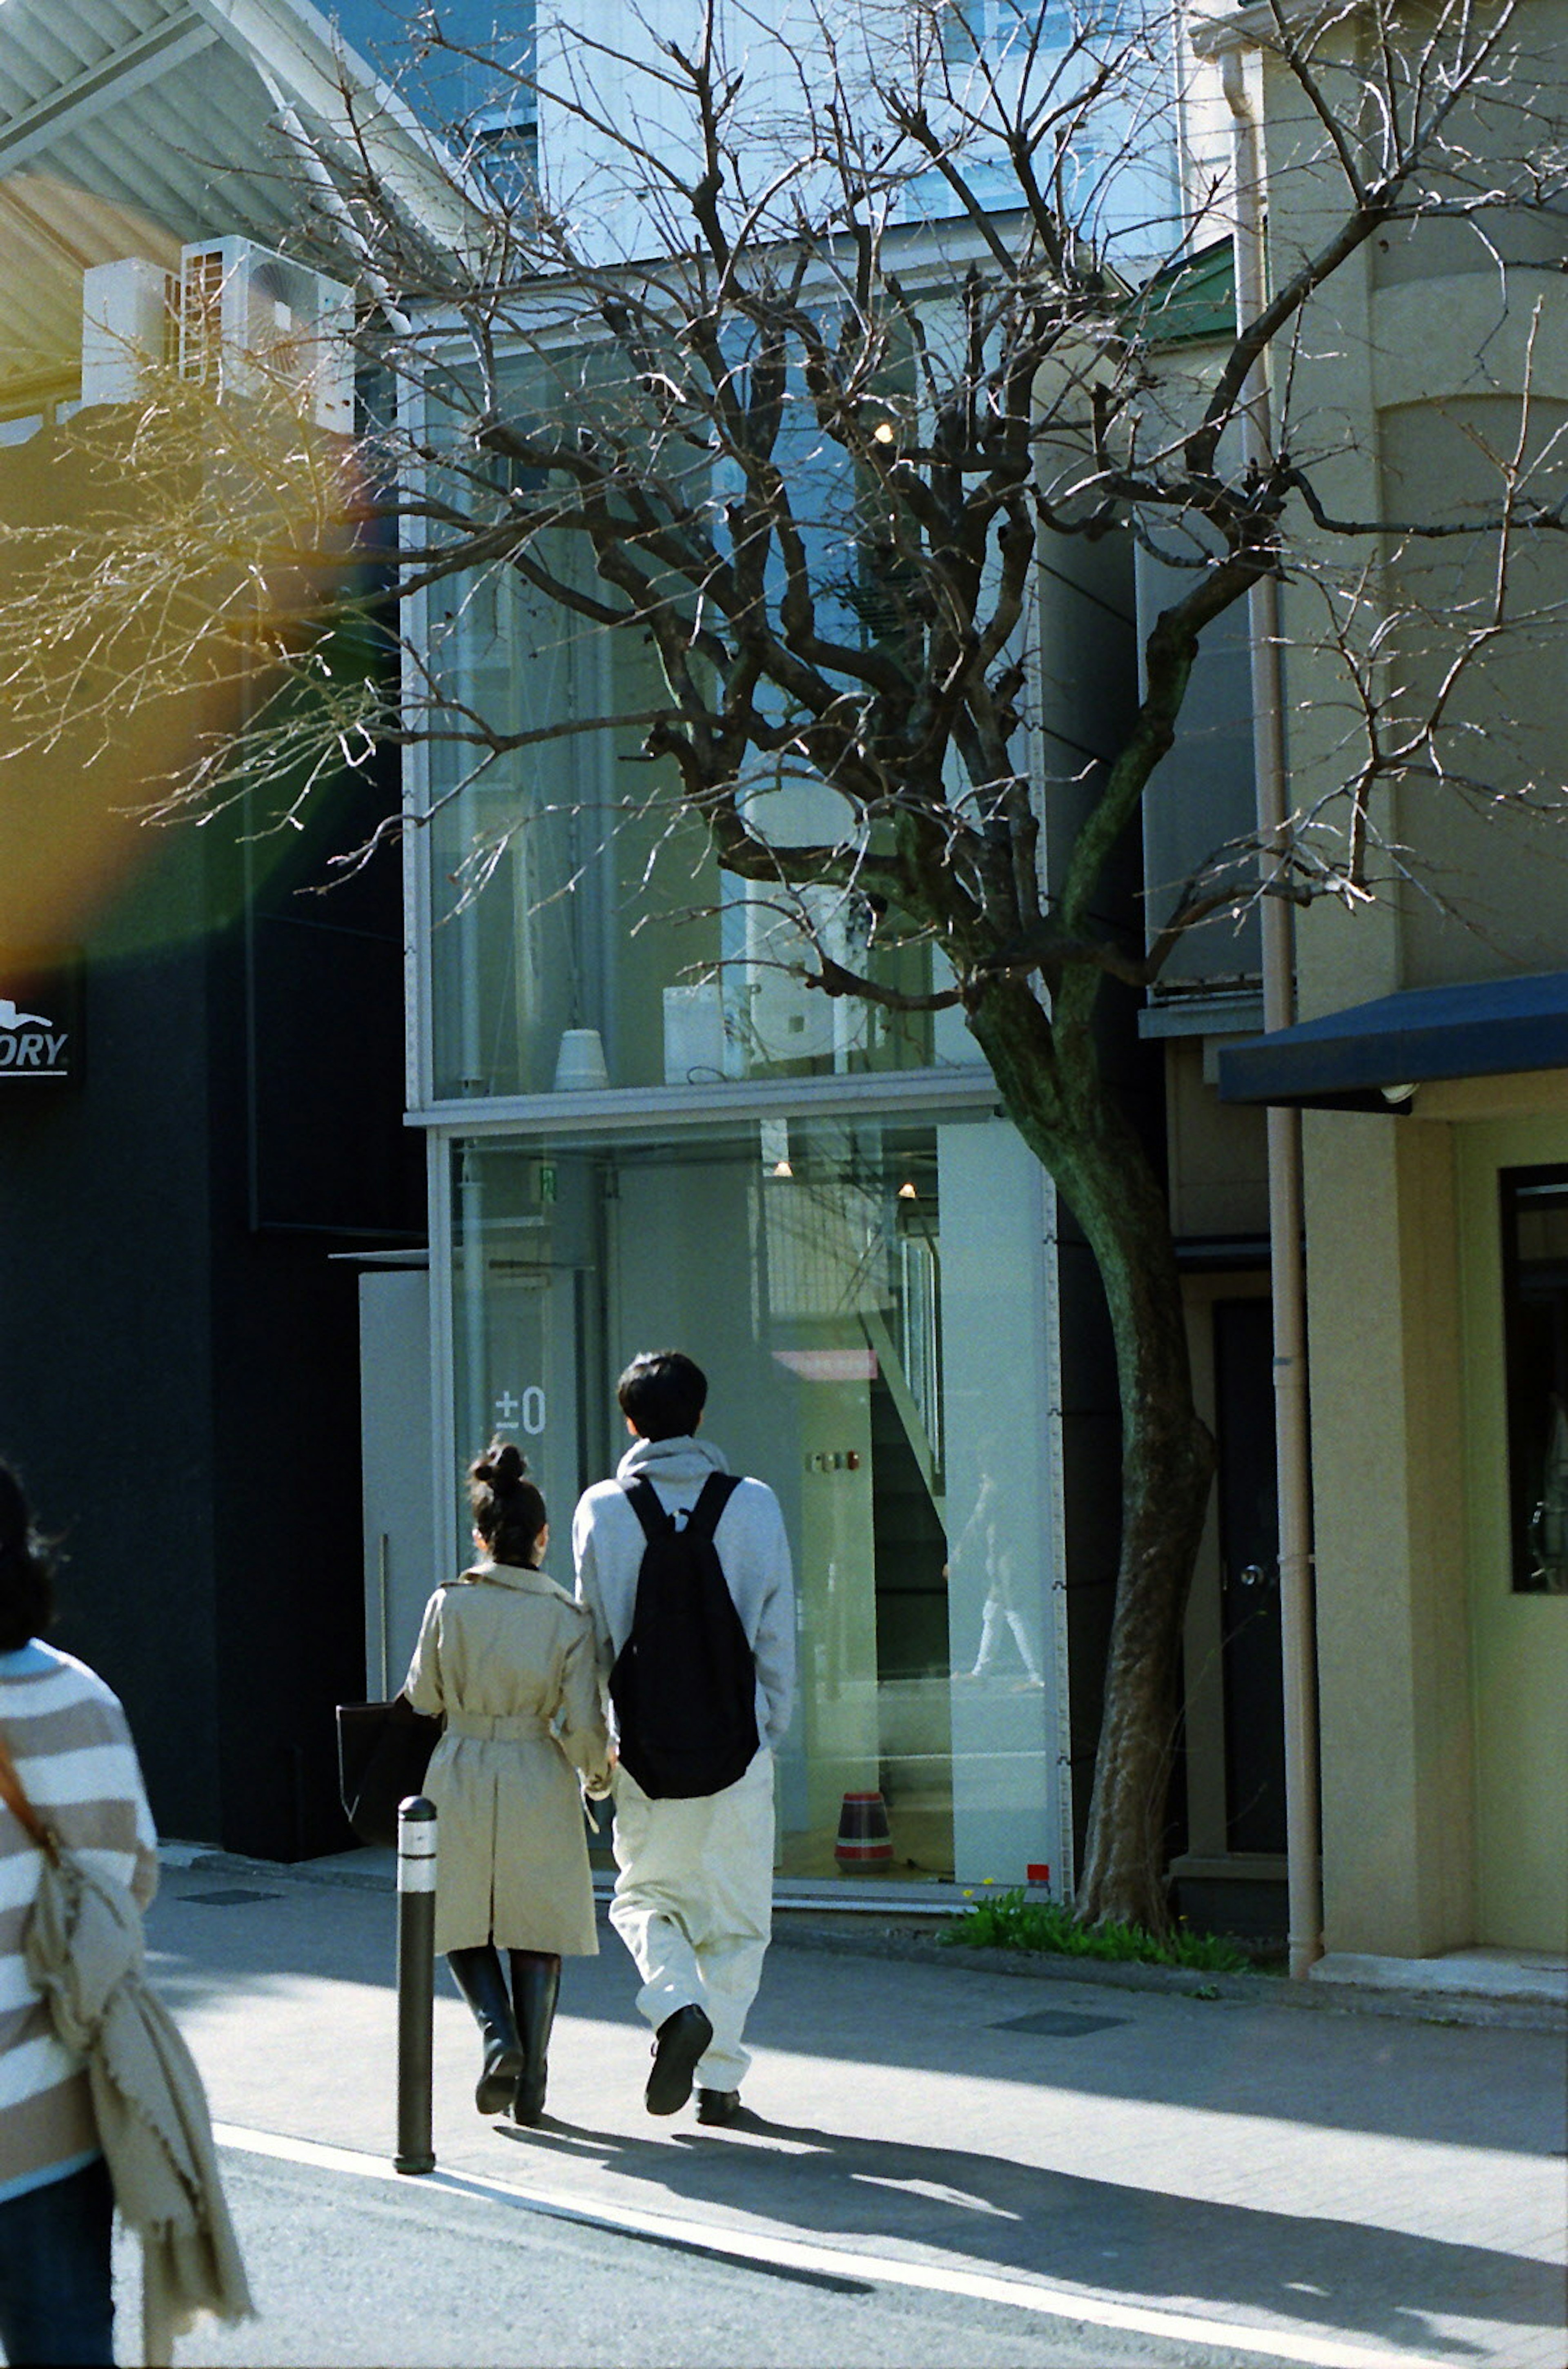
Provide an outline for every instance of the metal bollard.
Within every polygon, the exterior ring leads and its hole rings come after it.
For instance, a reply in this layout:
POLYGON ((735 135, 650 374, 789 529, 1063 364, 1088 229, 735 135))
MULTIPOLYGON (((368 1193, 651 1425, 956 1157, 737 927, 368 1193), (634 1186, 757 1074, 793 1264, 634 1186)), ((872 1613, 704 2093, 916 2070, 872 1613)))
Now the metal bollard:
POLYGON ((422 1795, 405 1800, 399 1806, 397 1875, 398 1908, 397 1956, 398 2035, 396 2172, 424 2174, 435 2169, 432 2133, 432 2044, 435 1910, 438 1822, 435 1805, 422 1795))

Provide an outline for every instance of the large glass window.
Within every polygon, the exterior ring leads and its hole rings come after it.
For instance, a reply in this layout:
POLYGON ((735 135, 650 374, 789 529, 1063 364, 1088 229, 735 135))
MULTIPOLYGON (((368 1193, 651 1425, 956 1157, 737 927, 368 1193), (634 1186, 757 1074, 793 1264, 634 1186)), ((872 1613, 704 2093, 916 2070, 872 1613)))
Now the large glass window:
MULTIPOLYGON (((429 595, 426 657, 434 704, 429 785, 433 1088, 438 1100, 549 1093, 556 1082, 567 1032, 595 1031, 610 1086, 717 1085, 756 1079, 881 1071, 976 1058, 960 1023, 821 994, 801 974, 816 967, 810 945, 898 989, 923 994, 933 981, 930 946, 866 943, 872 918, 864 899, 840 891, 752 887, 717 870, 704 828, 680 810, 671 767, 642 756, 647 726, 669 700, 650 638, 578 617, 501 566, 452 582, 429 595)), ((791 460, 797 501, 829 555, 850 537, 838 632, 878 631, 876 584, 848 581, 876 555, 855 553, 853 493, 830 483, 814 449, 791 460)), ((849 810, 824 784, 784 770, 741 787, 750 827, 779 845, 847 837, 849 810)), ((579 540, 563 530, 540 537, 537 555, 567 584, 603 599, 579 540)), ((532 404, 570 413, 570 359, 555 384, 532 388, 532 404)), ((472 506, 475 464, 466 457, 455 483, 472 506)), ((521 413, 530 406, 521 377, 513 385, 521 413)), ((498 515, 506 492, 497 469, 498 515)))
POLYGON ((1568 1593, 1568 1168, 1505 1170, 1501 1177, 1510 1507, 1513 1547, 1513 1585, 1516 1592, 1568 1593))
POLYGON ((455 1150, 454 1328, 458 1425, 454 1469, 495 1429, 517 1437, 534 1463, 555 1526, 555 1574, 570 1584, 564 1540, 579 1489, 612 1471, 626 1439, 612 1401, 615 1374, 638 1349, 683 1345, 710 1375, 708 1429, 736 1467, 767 1480, 780 1496, 796 1562, 801 1697, 781 1770, 781 1869, 800 1878, 887 1868, 910 1879, 969 1874, 1015 1882, 1056 1860, 1057 1571, 1047 1481, 1050 1422, 1043 1339, 1038 1172, 1010 1130, 989 1121, 891 1122, 762 1119, 660 1140, 473 1142, 455 1150), (881 1793, 893 1848, 886 1860, 844 1863, 845 1795, 881 1793))

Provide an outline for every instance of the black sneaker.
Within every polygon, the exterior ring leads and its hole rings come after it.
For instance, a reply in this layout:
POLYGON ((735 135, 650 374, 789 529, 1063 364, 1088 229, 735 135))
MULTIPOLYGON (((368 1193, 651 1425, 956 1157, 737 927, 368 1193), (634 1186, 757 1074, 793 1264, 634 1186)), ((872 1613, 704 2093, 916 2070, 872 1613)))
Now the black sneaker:
POLYGON ((648 2112, 657 2115, 672 2115, 690 2099, 696 2066, 713 2042, 713 2027, 704 2011, 693 2003, 674 2012, 658 2029, 653 2050, 654 2061, 644 2098, 648 2112))
POLYGON ((742 2103, 739 2091, 699 2089, 697 2092, 696 2120, 699 2123, 713 2126, 726 2126, 737 2122, 742 2111, 742 2103))

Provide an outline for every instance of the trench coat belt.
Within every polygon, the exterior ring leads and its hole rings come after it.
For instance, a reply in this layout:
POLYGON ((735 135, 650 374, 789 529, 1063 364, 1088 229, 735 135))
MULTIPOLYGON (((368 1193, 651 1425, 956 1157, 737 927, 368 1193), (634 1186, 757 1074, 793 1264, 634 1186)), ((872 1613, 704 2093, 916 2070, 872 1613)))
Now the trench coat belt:
POLYGON ((539 1715, 524 1713, 490 1716, 461 1711, 449 1711, 446 1718, 446 1731, 449 1734, 478 1740, 520 1741, 550 1734, 548 1723, 539 1715))

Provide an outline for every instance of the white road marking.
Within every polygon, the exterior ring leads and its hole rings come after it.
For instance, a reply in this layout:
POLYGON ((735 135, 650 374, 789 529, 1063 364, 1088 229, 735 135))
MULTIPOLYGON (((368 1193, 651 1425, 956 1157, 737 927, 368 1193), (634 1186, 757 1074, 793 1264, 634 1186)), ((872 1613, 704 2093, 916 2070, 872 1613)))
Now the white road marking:
POLYGON ((569 2197, 479 2174, 438 2169, 424 2175, 398 2175, 388 2157, 220 2123, 213 2131, 218 2145, 243 2153, 396 2184, 417 2179, 423 2188, 482 2196, 546 2216, 612 2231, 696 2247, 744 2265, 753 2262, 966 2297, 1069 2320, 1305 2364, 1310 2369, 1443 2369, 1445 2365, 1407 2351, 1345 2343, 1334 2339, 1123 2304, 1045 2283, 801 2241, 609 2203, 589 2206, 569 2197))

